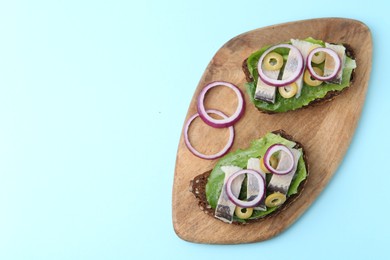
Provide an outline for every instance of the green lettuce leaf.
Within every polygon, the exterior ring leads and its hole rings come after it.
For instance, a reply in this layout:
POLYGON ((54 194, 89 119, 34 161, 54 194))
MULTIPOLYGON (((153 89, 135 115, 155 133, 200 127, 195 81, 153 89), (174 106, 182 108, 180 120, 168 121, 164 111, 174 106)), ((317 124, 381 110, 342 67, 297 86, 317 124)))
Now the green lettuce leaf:
MULTIPOLYGON (((239 149, 226 155, 219 160, 210 174, 206 187, 206 197, 212 208, 216 208, 223 185, 225 175, 221 168, 223 166, 233 165, 242 168, 246 168, 247 162, 250 158, 255 158, 262 157, 270 146, 277 143, 279 144, 283 144, 291 148, 295 146, 295 142, 286 139, 277 134, 271 133, 267 133, 265 136, 252 142, 249 148, 243 150, 239 149)), ((298 163, 297 171, 291 184, 287 195, 290 196, 297 193, 299 185, 302 181, 306 179, 307 173, 303 157, 301 156, 298 163)), ((266 211, 259 211, 255 210, 251 218, 252 219, 264 216, 276 210, 277 207, 273 208, 270 208, 266 211)), ((235 217, 235 221, 244 221, 235 217)))
MULTIPOLYGON (((311 87, 304 83, 302 89, 300 98, 295 98, 295 97, 287 99, 281 96, 277 90, 275 103, 268 103, 264 101, 254 99, 255 91, 258 78, 257 65, 260 57, 269 47, 268 45, 253 53, 248 57, 247 62, 248 69, 252 76, 254 81, 246 84, 246 89, 252 103, 259 109, 277 113, 295 110, 308 105, 310 103, 315 100, 324 98, 329 91, 340 91, 349 86, 352 72, 356 65, 355 61, 348 57, 346 59, 345 66, 343 70, 343 76, 341 84, 329 84, 324 83, 316 87, 311 87)), ((310 38, 304 40, 324 46, 324 42, 310 38)), ((281 53, 279 54, 285 55, 285 53, 281 53)))

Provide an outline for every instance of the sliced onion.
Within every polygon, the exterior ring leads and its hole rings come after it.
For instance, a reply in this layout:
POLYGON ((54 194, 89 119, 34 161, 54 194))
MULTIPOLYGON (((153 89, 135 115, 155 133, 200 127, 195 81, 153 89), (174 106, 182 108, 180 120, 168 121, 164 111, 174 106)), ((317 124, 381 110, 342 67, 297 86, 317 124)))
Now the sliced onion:
POLYGON ((331 49, 322 47, 320 47, 312 50, 309 54, 307 58, 307 67, 312 77, 316 79, 321 81, 325 81, 330 80, 337 76, 338 73, 341 68, 341 62, 340 58, 336 52, 331 49), (329 55, 334 59, 335 67, 333 71, 330 75, 322 76, 317 74, 314 70, 312 66, 311 61, 314 55, 319 52, 324 52, 329 55))
POLYGON ((258 72, 259 76, 266 84, 277 87, 285 86, 290 84, 296 81, 303 72, 304 68, 304 61, 303 57, 301 53, 297 48, 292 45, 288 44, 281 44, 273 46, 265 51, 260 58, 258 64, 258 72), (298 58, 296 66, 296 70, 292 73, 290 77, 281 80, 275 79, 268 77, 262 67, 262 64, 264 59, 267 54, 278 48, 289 48, 291 53, 292 52, 296 52, 296 54, 298 58))
MULTIPOLYGON (((224 148, 223 148, 218 152, 214 154, 210 155, 207 155, 200 152, 195 149, 190 142, 188 134, 189 127, 195 118, 196 118, 200 115, 197 113, 195 114, 189 118, 185 125, 184 130, 184 140, 187 147, 194 155, 199 157, 203 159, 213 160, 214 159, 221 157, 226 154, 231 147, 233 143, 234 139, 234 127, 232 126, 229 127, 229 138, 227 143, 224 148)), ((208 113, 215 114, 220 116, 223 118, 228 118, 225 114, 220 111, 212 109, 205 111, 208 113)))
POLYGON ((269 147, 266 152, 264 156, 264 164, 267 169, 272 173, 274 174, 283 175, 287 174, 293 170, 294 166, 294 157, 290 149, 284 145, 280 144, 274 144, 269 147), (270 159, 273 154, 280 151, 283 152, 287 154, 291 163, 286 169, 278 169, 278 166, 275 170, 270 163, 270 159))
POLYGON ((203 88, 198 97, 197 104, 197 110, 199 115, 204 122, 209 125, 213 127, 218 128, 230 127, 240 119, 244 112, 244 106, 245 104, 243 95, 241 91, 238 87, 231 83, 222 81, 216 81, 210 83, 203 88), (205 108, 204 103, 206 93, 212 88, 217 86, 225 86, 233 90, 237 96, 238 102, 237 108, 233 115, 229 117, 226 116, 221 119, 216 119, 209 116, 205 108))
POLYGON ((229 198, 235 205, 240 207, 245 208, 253 207, 260 203, 265 194, 265 180, 261 175, 260 173, 254 170, 248 169, 245 169, 238 171, 231 175, 228 179, 226 183, 226 191, 229 198), (234 179, 243 174, 250 174, 254 176, 257 180, 257 183, 259 188, 259 192, 255 198, 253 200, 249 201, 244 201, 237 198, 233 193, 232 188, 232 184, 234 180, 234 179))

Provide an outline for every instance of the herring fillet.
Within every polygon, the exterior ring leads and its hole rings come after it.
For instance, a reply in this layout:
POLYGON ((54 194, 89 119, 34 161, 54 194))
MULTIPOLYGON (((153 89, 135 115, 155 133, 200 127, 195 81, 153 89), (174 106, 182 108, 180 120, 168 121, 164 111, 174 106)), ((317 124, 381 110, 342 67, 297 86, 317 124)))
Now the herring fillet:
MULTIPOLYGON (((268 190, 272 192, 279 192, 285 195, 287 195, 288 190, 292 180, 294 176, 297 169, 299 159, 302 154, 300 150, 296 149, 291 149, 294 159, 294 167, 291 172, 287 173, 289 174, 281 175, 273 174, 269 183, 267 187, 268 190)), ((281 153, 279 162, 283 162, 284 160, 287 156, 285 153, 281 153)), ((277 168, 282 167, 279 164, 277 168)))
MULTIPOLYGON (((222 166, 221 169, 225 174, 224 182, 222 189, 216 208, 215 213, 215 217, 223 221, 228 223, 232 223, 234 211, 236 206, 229 198, 226 192, 226 183, 229 177, 233 174, 242 168, 235 166, 222 166)), ((234 196, 238 197, 240 192, 242 183, 245 177, 243 174, 234 179, 232 183, 232 191, 234 196)))
MULTIPOLYGON (((325 43, 326 48, 328 48, 336 52, 339 57, 341 61, 341 66, 340 70, 336 76, 336 77, 327 82, 340 84, 342 80, 343 68, 344 70, 346 57, 345 50, 347 49, 342 45, 340 45, 325 43)), ((329 55, 326 55, 325 63, 324 68, 324 76, 331 74, 334 70, 335 64, 333 58, 329 58, 329 55)))
MULTIPOLYGON (((256 185, 257 179, 251 174, 247 174, 247 199, 251 198, 252 196, 256 196, 259 192, 258 186, 256 185)), ((255 171, 259 172, 264 179, 265 180, 266 178, 265 173, 261 170, 260 165, 260 159, 256 158, 250 158, 247 163, 247 169, 255 170, 255 171)), ((266 211, 267 209, 265 205, 265 195, 263 198, 256 207, 254 207, 255 210, 266 211)))
POLYGON ((285 66, 285 67, 283 71, 282 79, 284 80, 289 78, 296 72, 298 63, 298 58, 300 57, 300 53, 292 49, 290 49, 285 66))
MULTIPOLYGON (((263 82, 259 76, 258 79, 255 92, 255 99, 273 103, 275 102, 276 92, 276 87, 268 85, 264 81, 263 82)), ((275 79, 277 79, 279 75, 280 71, 281 70, 270 71, 266 70, 265 69, 264 74, 270 78, 275 79)))
MULTIPOLYGON (((321 45, 317 44, 313 44, 313 43, 302 40, 295 39, 291 39, 291 41, 292 45, 296 47, 301 53, 303 58, 305 68, 306 66, 306 60, 308 55, 313 48, 318 47, 322 47, 321 45)), ((298 98, 300 97, 302 88, 303 86, 303 79, 304 73, 302 73, 298 78, 296 81, 297 87, 298 85, 298 90, 295 97, 298 98)))

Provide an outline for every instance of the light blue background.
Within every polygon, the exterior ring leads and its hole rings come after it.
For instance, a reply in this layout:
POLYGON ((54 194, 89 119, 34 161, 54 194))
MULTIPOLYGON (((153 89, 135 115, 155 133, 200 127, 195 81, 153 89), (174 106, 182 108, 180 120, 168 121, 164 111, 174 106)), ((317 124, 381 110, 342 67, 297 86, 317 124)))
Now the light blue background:
POLYGON ((389 4, 385 1, 348 1, 333 0, 321 1, 117 1, 20 1, 0 1, 0 259, 249 259, 385 259, 390 257, 389 191, 390 173, 388 163, 390 141, 382 136, 389 136, 390 89, 388 68, 390 33, 389 4), (279 23, 319 17, 343 17, 361 20, 369 26, 372 32, 374 45, 373 67, 366 101, 359 125, 347 154, 335 176, 318 199, 293 226, 277 237, 266 242, 232 246, 200 245, 183 241, 174 234, 171 217, 171 197, 176 151, 188 106, 201 75, 214 53, 230 38, 250 30, 279 23))

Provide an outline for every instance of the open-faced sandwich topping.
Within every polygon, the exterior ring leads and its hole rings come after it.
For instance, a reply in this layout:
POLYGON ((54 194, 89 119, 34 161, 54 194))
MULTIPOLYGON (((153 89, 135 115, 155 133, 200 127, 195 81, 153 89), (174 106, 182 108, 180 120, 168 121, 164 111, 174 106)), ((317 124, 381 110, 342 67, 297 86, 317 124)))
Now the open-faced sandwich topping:
POLYGON ((318 80, 323 81, 329 81, 334 79, 339 73, 342 65, 341 60, 337 53, 333 50, 329 48, 327 48, 320 47, 312 50, 309 54, 307 58, 307 62, 306 62, 308 70, 313 77, 318 80), (318 74, 313 68, 312 61, 316 54, 318 54, 319 53, 326 53, 325 57, 324 72, 320 74, 318 74))
POLYGON ((281 44, 268 48, 262 55, 259 60, 258 65, 258 73, 260 78, 267 84, 274 87, 285 86, 295 82, 297 78, 301 75, 304 65, 304 60, 301 54, 298 49, 293 46, 289 44, 281 44), (288 50, 288 57, 285 65, 282 61, 277 62, 276 60, 275 64, 280 64, 279 69, 284 65, 284 70, 279 70, 279 75, 281 72, 284 74, 280 80, 279 76, 276 78, 267 76, 267 71, 278 71, 271 67, 271 70, 267 69, 274 58, 266 59, 270 53, 277 51, 279 49, 288 50))
POLYGON ((322 100, 330 100, 339 92, 350 86, 352 72, 356 67, 356 63, 353 57, 347 56, 352 52, 341 44, 333 44, 311 38, 302 40, 296 39, 292 39, 288 42, 271 46, 264 47, 250 55, 245 61, 243 67, 248 82, 246 85, 249 96, 251 100, 260 111, 268 113, 279 113, 297 109, 317 103, 322 100))
MULTIPOLYGON (((308 175, 303 152, 301 145, 291 140, 292 139, 281 131, 273 133, 268 133, 264 137, 254 141, 248 149, 235 151, 228 154, 219 160, 214 168, 207 177, 207 181, 202 188, 196 178, 192 183, 192 190, 195 196, 200 200, 198 205, 205 205, 206 211, 218 219, 228 223, 244 223, 257 221, 276 212, 282 207, 287 207, 292 197, 297 196, 302 187, 302 184, 308 175), (268 174, 261 168, 266 168, 270 173, 268 174), (206 194, 199 194, 200 191, 206 194), (262 167, 262 161, 265 162, 262 167)), ((201 175, 203 179, 206 176, 201 175)))

